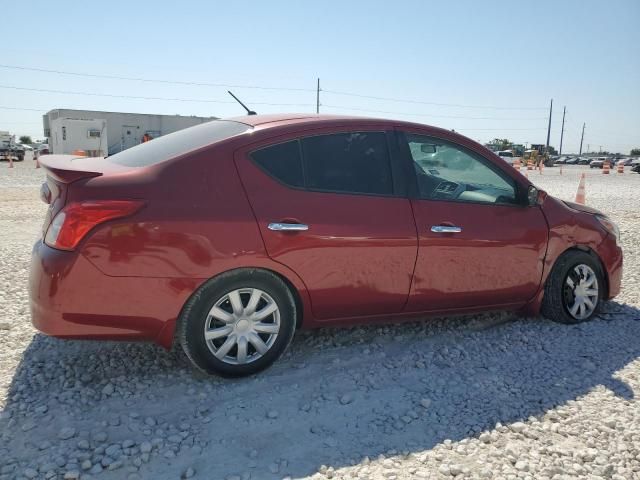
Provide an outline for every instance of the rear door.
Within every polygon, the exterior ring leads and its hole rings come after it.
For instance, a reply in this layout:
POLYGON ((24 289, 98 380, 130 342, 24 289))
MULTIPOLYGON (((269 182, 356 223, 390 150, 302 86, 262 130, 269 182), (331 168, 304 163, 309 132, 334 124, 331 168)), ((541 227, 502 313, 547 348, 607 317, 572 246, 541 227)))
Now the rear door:
POLYGON ((523 304, 532 298, 540 285, 548 235, 547 223, 539 206, 525 206, 522 189, 512 177, 489 159, 465 146, 418 133, 403 133, 405 151, 416 175, 417 190, 412 201, 419 241, 419 252, 407 311, 466 309, 523 304))
POLYGON ((401 312, 407 300, 417 253, 416 229, 410 203, 406 197, 396 162, 397 146, 394 135, 378 129, 345 127, 286 136, 252 145, 236 152, 236 164, 259 225, 269 257, 287 266, 299 275, 309 290, 314 315, 318 320, 401 312))

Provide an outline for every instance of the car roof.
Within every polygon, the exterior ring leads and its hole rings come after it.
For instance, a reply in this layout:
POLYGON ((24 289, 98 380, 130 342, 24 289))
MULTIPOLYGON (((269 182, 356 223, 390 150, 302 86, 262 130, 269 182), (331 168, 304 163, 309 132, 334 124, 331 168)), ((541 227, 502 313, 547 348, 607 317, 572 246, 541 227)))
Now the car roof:
POLYGON ((430 130, 435 134, 444 134, 450 138, 463 138, 470 141, 469 138, 451 130, 429 125, 399 120, 378 118, 360 116, 338 115, 303 113, 283 113, 281 114, 245 115, 245 116, 220 119, 243 123, 249 126, 261 129, 278 128, 290 126, 309 126, 316 127, 355 124, 379 125, 382 127, 394 126, 408 128, 416 128, 430 130))

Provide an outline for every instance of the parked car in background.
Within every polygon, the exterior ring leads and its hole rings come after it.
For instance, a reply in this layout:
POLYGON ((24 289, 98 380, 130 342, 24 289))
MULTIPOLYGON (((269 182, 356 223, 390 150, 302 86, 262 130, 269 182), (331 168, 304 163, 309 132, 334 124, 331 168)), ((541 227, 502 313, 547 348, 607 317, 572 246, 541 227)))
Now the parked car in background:
POLYGON ((23 161, 25 156, 25 149, 23 145, 19 144, 6 142, 2 142, 0 145, 0 156, 7 158, 10 156, 14 158, 18 161, 23 161))
POLYGON ((633 164, 634 159, 630 157, 631 158, 620 159, 623 161, 623 165, 625 166, 629 166, 633 164))
POLYGON ((41 238, 33 247, 29 288, 33 325, 44 333, 65 338, 148 340, 170 348, 175 338, 195 366, 204 371, 233 377, 262 371, 283 354, 297 329, 474 312, 486 310, 510 310, 572 324, 592 319, 603 302, 619 294, 622 269, 622 253, 617 225, 597 210, 549 196, 487 148, 452 131, 409 122, 337 116, 291 115, 256 115, 204 123, 147 142, 104 159, 50 154, 40 160, 48 176, 39 195, 49 205, 41 238))
POLYGON ((572 165, 578 164, 580 160, 580 157, 568 157, 566 161, 565 160, 565 164, 572 165))
POLYGON ((608 163, 609 167, 613 168, 614 164, 613 160, 607 157, 595 157, 589 164, 591 169, 592 168, 603 168, 605 163, 608 163))
POLYGON ((636 159, 635 161, 634 159, 631 165, 631 171, 636 173, 640 173, 640 159, 636 159))
POLYGON ((603 168, 603 163, 604 165, 605 159, 602 157, 597 157, 590 161, 589 166, 590 164, 590 168, 603 168))
POLYGON ((49 150, 49 145, 47 144, 37 144, 35 148, 38 153, 38 155, 45 155, 50 153, 49 150))
POLYGON ((514 155, 512 151, 510 150, 506 150, 504 151, 500 151, 496 152, 498 156, 502 158, 504 161, 510 165, 513 165, 514 159, 514 155))
POLYGON ((577 163, 581 165, 587 165, 591 163, 592 158, 588 157, 579 157, 577 163))

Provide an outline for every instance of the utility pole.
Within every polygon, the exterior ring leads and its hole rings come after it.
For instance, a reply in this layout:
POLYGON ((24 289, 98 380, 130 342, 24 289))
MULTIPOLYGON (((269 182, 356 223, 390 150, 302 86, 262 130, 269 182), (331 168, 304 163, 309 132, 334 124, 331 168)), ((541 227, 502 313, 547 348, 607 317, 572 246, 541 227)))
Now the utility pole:
POLYGON ((562 123, 561 136, 559 150, 559 155, 562 155, 563 135, 564 131, 564 127, 566 110, 566 106, 564 106, 563 111, 562 123))
POLYGON ((579 155, 583 154, 582 153, 582 149, 584 136, 584 132, 586 123, 583 123, 582 133, 581 137, 580 148, 579 155))
POLYGON ((549 149, 550 135, 551 124, 552 114, 553 103, 553 99, 551 99, 550 106, 549 118, 548 123, 548 130, 546 144, 545 153, 547 153, 549 149))
POLYGON ((320 80, 318 77, 317 81, 317 85, 316 106, 316 113, 319 114, 320 100, 320 80))

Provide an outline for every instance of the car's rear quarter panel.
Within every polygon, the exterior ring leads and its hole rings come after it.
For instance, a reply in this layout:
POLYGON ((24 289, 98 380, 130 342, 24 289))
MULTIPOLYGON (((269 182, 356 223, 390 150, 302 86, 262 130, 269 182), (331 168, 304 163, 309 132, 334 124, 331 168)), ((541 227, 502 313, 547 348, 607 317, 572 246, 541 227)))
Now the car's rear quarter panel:
MULTIPOLYGON (((141 181, 139 187, 124 186, 111 187, 108 179, 94 179, 95 191, 106 197, 119 197, 117 190, 121 189, 124 195, 134 195, 146 201, 146 207, 133 217, 101 226, 81 246, 81 253, 107 275, 176 278, 208 278, 226 264, 232 264, 243 256, 264 256, 264 247, 254 219, 241 187, 232 160, 212 148, 152 169, 147 178, 141 181)), ((86 189, 81 195, 88 196, 86 189)))
MULTIPOLYGON (((134 216, 107 223, 94 230, 80 244, 73 270, 73 278, 65 279, 65 310, 59 312, 61 318, 87 319, 87 328, 72 329, 64 320, 62 334, 50 332, 59 336, 90 336, 150 338, 167 347, 171 345, 176 320, 189 297, 205 281, 223 272, 237 268, 252 267, 269 269, 284 277, 300 294, 300 306, 304 312, 310 312, 311 308, 304 284, 295 273, 267 257, 262 239, 233 162, 233 153, 239 142, 228 142, 146 169, 144 173, 100 177, 82 181, 69 189, 68 200, 137 198, 146 201, 145 207, 134 216), (104 316, 106 328, 89 326, 100 322, 99 316, 104 316), (87 289, 85 285, 95 285, 86 296, 75 294, 87 289)), ((51 295, 47 302, 56 301, 50 286, 37 286, 42 295, 51 295)))

